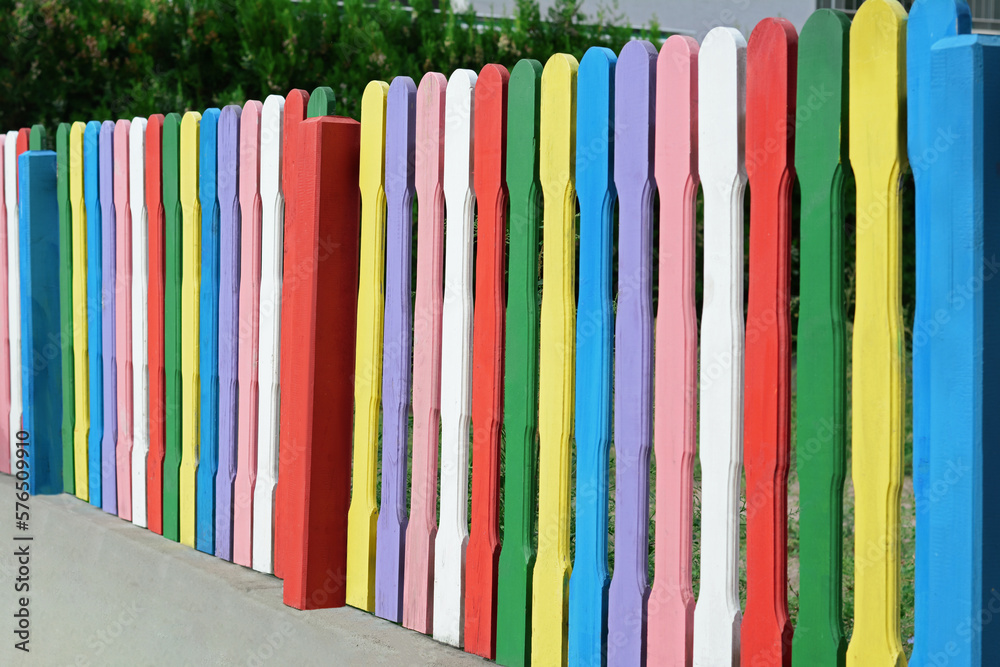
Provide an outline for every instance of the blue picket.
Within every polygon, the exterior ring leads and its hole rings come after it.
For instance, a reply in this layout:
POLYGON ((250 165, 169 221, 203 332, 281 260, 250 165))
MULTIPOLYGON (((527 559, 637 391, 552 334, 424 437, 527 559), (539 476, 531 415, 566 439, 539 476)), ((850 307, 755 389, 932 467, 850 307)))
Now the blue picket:
POLYGON ((89 362, 90 430, 88 440, 89 499, 92 506, 102 507, 101 449, 104 421, 103 380, 102 297, 102 218, 99 188, 99 140, 101 125, 100 121, 90 121, 84 130, 84 192, 87 226, 87 309, 89 362))

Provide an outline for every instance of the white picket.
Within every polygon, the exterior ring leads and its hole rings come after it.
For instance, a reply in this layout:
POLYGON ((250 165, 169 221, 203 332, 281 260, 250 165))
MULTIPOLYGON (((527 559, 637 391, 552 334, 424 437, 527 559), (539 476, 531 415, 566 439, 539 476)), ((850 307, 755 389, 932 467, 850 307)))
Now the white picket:
POLYGON ((16 435, 21 427, 22 396, 21 359, 20 281, 19 258, 19 231, 17 168, 17 147, 18 131, 9 131, 6 136, 4 151, 5 204, 7 209, 8 305, 8 319, 10 354, 10 401, 9 424, 10 441, 9 450, 12 473, 16 473, 16 435))
POLYGON ((744 238, 743 197, 747 179, 744 160, 746 40, 738 30, 722 27, 711 30, 704 40, 699 53, 699 166, 704 196, 704 296, 701 328, 699 453, 702 470, 701 578, 694 622, 694 665, 708 667, 739 664, 741 611, 738 594, 739 516, 743 426, 743 381, 744 325, 743 314, 744 238))
POLYGON ((459 69, 449 79, 446 95, 445 129, 444 188, 446 212, 445 265, 445 285, 442 321, 441 412, 442 435, 441 456, 440 515, 435 547, 435 563, 433 636, 437 640, 456 646, 462 646, 464 623, 464 583, 465 553, 468 540, 467 525, 469 432, 471 409, 471 391, 473 222, 475 203, 472 174, 473 156, 473 104, 477 74, 471 70, 459 69))
POLYGON ((280 340, 284 207, 281 178, 283 113, 285 98, 279 95, 270 95, 265 100, 262 112, 260 154, 260 191, 262 208, 261 269, 258 366, 259 407, 258 422, 257 477, 254 489, 252 547, 252 565, 255 570, 266 573, 273 573, 274 517, 274 503, 278 472, 280 340))
POLYGON ((132 217, 132 275, 131 296, 133 380, 133 444, 131 464, 132 486, 132 520, 135 525, 147 527, 146 488, 146 465, 149 446, 149 409, 148 328, 148 220, 145 199, 145 139, 147 122, 145 118, 134 117, 131 124, 129 140, 130 206, 132 217))

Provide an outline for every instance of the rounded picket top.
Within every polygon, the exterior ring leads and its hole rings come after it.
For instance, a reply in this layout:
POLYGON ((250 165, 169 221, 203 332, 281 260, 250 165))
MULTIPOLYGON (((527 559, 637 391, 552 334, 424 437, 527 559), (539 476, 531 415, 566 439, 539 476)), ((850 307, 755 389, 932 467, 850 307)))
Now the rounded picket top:
POLYGON ((395 128, 395 134, 404 150, 396 150, 392 159, 386 159, 386 190, 387 196, 415 188, 414 175, 413 151, 405 148, 414 143, 416 114, 415 113, 417 88, 412 78, 408 76, 395 76, 389 87, 387 106, 387 158, 389 158, 389 139, 393 133, 389 128, 395 128))
POLYGON ((656 113, 657 119, 655 136, 658 158, 655 164, 657 182, 668 180, 665 170, 661 168, 661 162, 665 166, 666 162, 658 156, 670 153, 689 155, 689 173, 697 178, 698 170, 698 72, 699 44, 694 38, 684 35, 672 35, 665 42, 660 51, 657 62, 656 113))
POLYGON ((473 180, 472 157, 473 135, 471 130, 473 121, 474 101, 474 92, 478 77, 474 71, 466 69, 458 69, 449 77, 446 92, 445 133, 445 156, 454 155, 451 159, 447 158, 444 173, 444 188, 446 195, 451 188, 458 190, 472 187, 473 180))
POLYGON ((713 159, 700 161, 701 178, 703 182, 730 182, 735 178, 745 178, 744 161, 745 133, 745 96, 746 40, 737 29, 725 27, 717 27, 709 32, 703 41, 699 54, 699 142, 702 156, 711 155, 713 159))
POLYGON ((334 90, 328 86, 317 86, 310 96, 304 91, 297 89, 289 92, 289 96, 295 94, 308 96, 308 102, 306 114, 308 118, 318 117, 328 115, 333 115, 335 106, 334 90))
POLYGON ((544 190, 554 190, 574 183, 575 152, 576 80, 579 64, 573 55, 558 53, 551 56, 546 63, 542 73, 540 108, 541 118, 540 129, 541 179, 544 190))

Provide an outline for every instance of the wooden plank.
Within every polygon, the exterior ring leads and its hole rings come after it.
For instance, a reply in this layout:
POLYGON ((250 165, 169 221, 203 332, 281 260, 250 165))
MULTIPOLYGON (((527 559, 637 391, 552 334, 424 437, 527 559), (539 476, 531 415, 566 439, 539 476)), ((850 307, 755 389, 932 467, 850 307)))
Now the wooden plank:
POLYGON ((198 376, 200 401, 198 426, 199 432, 198 465, 196 480, 196 508, 195 545, 198 551, 214 554, 215 499, 215 480, 218 466, 219 398, 218 354, 219 288, 219 237, 220 217, 217 193, 217 156, 219 109, 210 107, 203 112, 199 126, 198 167, 198 197, 201 208, 201 243, 199 307, 199 344, 198 376))
POLYGON ((348 524, 347 604, 371 612, 374 608, 374 578, 376 526, 378 510, 375 494, 379 425, 378 407, 380 402, 383 329, 383 289, 385 225, 386 208, 384 186, 385 113, 388 84, 380 81, 369 82, 362 99, 360 188, 362 201, 361 244, 357 325, 357 347, 355 367, 355 426, 353 440, 352 490, 348 524))
POLYGON ((532 572, 535 558, 534 533, 536 522, 537 462, 538 284, 538 247, 541 212, 539 173, 539 102, 542 67, 537 60, 523 59, 514 66, 508 86, 506 181, 510 203, 508 280, 505 340, 504 443, 504 538, 498 565, 498 580, 505 582, 497 590, 497 662, 504 665, 530 665, 532 609, 532 572))
POLYGON ((509 72, 502 65, 486 65, 480 73, 475 91, 474 140, 474 187, 479 206, 476 227, 477 236, 472 381, 473 460, 470 539, 468 545, 466 571, 465 649, 469 652, 493 660, 496 650, 496 597, 500 544, 499 521, 500 502, 501 428, 503 416, 504 281, 507 231, 506 150, 506 119, 509 72))
POLYGON ((165 264, 165 211, 163 203, 162 175, 163 171, 162 148, 164 118, 163 114, 153 114, 148 118, 146 131, 145 182, 145 194, 148 222, 148 310, 149 416, 149 450, 147 460, 147 522, 150 530, 163 535, 163 491, 165 448, 165 347, 164 342, 165 324, 164 320, 165 264))
POLYGON ((635 39, 622 48, 615 73, 615 122, 617 131, 614 159, 614 178, 619 197, 619 261, 615 340, 615 438, 616 472, 615 568, 609 591, 608 665, 644 665, 646 601, 648 597, 649 470, 652 445, 653 372, 652 252, 655 97, 657 51, 651 43, 635 39))
POLYGON ((7 264, 8 316, 7 320, 10 356, 9 372, 10 404, 8 421, 10 438, 8 455, 11 470, 16 470, 16 433, 21 430, 21 413, 22 407, 20 299, 19 236, 17 158, 19 133, 15 130, 7 133, 4 152, 5 204, 7 216, 7 264))
MULTIPOLYGON (((62 427, 61 432, 62 454, 62 479, 64 493, 75 494, 74 444, 73 440, 75 423, 74 352, 72 343, 73 327, 71 219, 69 185, 69 146, 70 124, 61 122, 57 130, 57 192, 59 223, 58 228, 59 248, 58 252, 60 307, 59 339, 60 343, 62 403, 62 427)), ((0 378, 3 373, 2 365, 9 363, 9 356, 0 354, 0 378)), ((10 462, 0 456, 0 472, 10 472, 2 467, 10 462)), ((0 442, 8 442, 3 434, 4 427, 0 425, 0 442)), ((0 306, 0 311, 7 310, 0 306)))
POLYGON ((385 184, 387 217, 385 310, 383 348, 381 495, 377 525, 375 579, 375 614, 397 623, 402 620, 404 556, 407 521, 407 455, 409 431, 413 319, 411 307, 412 241, 412 220, 415 158, 416 85, 409 77, 397 76, 390 85, 386 109, 385 184))
POLYGON ((252 99, 246 103, 241 114, 240 151, 240 179, 239 196, 241 215, 241 234, 239 298, 238 407, 238 459, 233 501, 233 561, 247 567, 252 565, 252 546, 253 490, 256 479, 257 445, 258 391, 256 367, 258 362, 262 207, 260 195, 260 152, 262 103, 252 99))
POLYGON ((162 132, 162 193, 164 213, 164 287, 163 291, 165 400, 164 404, 165 430, 165 451, 163 465, 163 536, 175 541, 180 541, 180 497, 181 491, 180 470, 182 455, 182 398, 181 394, 182 316, 182 215, 180 173, 181 153, 181 116, 175 112, 165 116, 162 132))
POLYGON ((692 581, 693 466, 696 449, 697 407, 697 318, 695 302, 696 244, 696 202, 698 179, 698 43, 691 37, 677 35, 666 39, 657 61, 655 176, 660 199, 660 226, 658 304, 657 308, 654 401, 654 447, 657 465, 654 581, 647 607, 647 664, 688 666, 692 662, 694 607, 692 581))
MULTIPOLYGON (((74 307, 73 319, 75 324, 73 332, 75 403, 74 450, 75 496, 84 501, 89 501, 88 442, 90 423, 88 333, 89 328, 87 293, 88 286, 87 223, 84 196, 84 123, 77 121, 72 124, 70 131, 69 153, 70 167, 70 200, 72 223, 72 256, 73 271, 72 296, 74 307)), ((6 311, 7 295, 5 289, 1 300, 6 311)), ((6 225, 2 225, 4 234, 4 246, 6 246, 6 225)), ((9 392, 10 385, 8 376, 4 384, 9 392)), ((9 428, 9 423, 4 419, 3 429, 9 428)), ((9 393, 5 404, 9 411, 9 393)), ((6 252, 3 258, 3 264, 6 269, 6 252)))
POLYGON ((146 146, 147 120, 141 117, 133 117, 129 131, 129 203, 132 226, 131 260, 132 264, 131 298, 132 346, 133 427, 133 446, 130 464, 131 476, 131 511, 133 523, 141 527, 147 527, 147 485, 146 480, 149 445, 149 430, 148 295, 149 272, 148 253, 148 219, 146 201, 146 146))
POLYGON ((24 402, 23 433, 17 434, 17 440, 26 440, 23 450, 18 446, 18 458, 25 457, 28 462, 27 490, 30 495, 63 493, 62 466, 62 368, 59 359, 62 350, 52 342, 60 340, 60 304, 59 265, 52 260, 59 255, 59 218, 57 190, 57 161, 55 152, 36 150, 18 156, 19 223, 21 302, 22 385, 24 402))
POLYGON ((115 206, 116 246, 115 320, 116 374, 118 397, 116 461, 117 503, 119 515, 122 519, 132 521, 132 477, 131 464, 133 445, 132 425, 134 408, 132 354, 132 223, 130 201, 130 176, 129 153, 130 121, 122 119, 115 122, 113 163, 114 181, 113 201, 115 206))
POLYGON ((842 617, 843 488, 846 462, 846 337, 844 303, 844 182, 848 166, 847 95, 850 20, 841 12, 820 9, 805 23, 799 39, 795 165, 801 189, 799 313, 796 358, 796 466, 799 479, 800 506, 799 613, 792 645, 792 660, 795 667, 843 666, 846 648, 842 617), (827 98, 818 96, 816 90, 826 91, 827 98))
POLYGON ((855 581, 854 628, 847 654, 848 665, 905 664, 900 635, 899 612, 900 588, 899 520, 903 456, 903 410, 904 394, 901 289, 901 175, 907 167, 902 128, 905 121, 905 11, 896 0, 874 0, 864 3, 852 22, 850 45, 850 126, 849 151, 857 188, 856 291, 852 365, 852 475, 855 493, 855 581))
POLYGON ((444 297, 442 313, 442 349, 450 351, 441 361, 441 450, 440 515, 435 543, 434 606, 433 635, 435 639, 456 646, 463 646, 466 548, 468 540, 468 485, 469 423, 471 414, 472 308, 472 274, 475 204, 475 192, 473 188, 473 136, 474 98, 477 76, 472 70, 458 69, 449 78, 446 97, 444 176, 444 192, 448 223, 446 228, 444 297))
POLYGON ((332 88, 328 86, 318 86, 313 91, 311 95, 302 91, 307 102, 307 106, 306 117, 312 118, 329 115, 333 114, 335 105, 334 94, 332 88))
POLYGON ((259 354, 258 374, 259 400, 257 477, 254 488, 252 550, 252 568, 265 573, 273 573, 275 487, 278 476, 280 314, 281 310, 284 207, 282 188, 282 137, 284 97, 270 94, 263 104, 261 143, 261 185, 262 219, 259 354))
POLYGON ((11 433, 9 420, 11 380, 10 371, 9 306, 8 308, 7 235, 6 180, 4 175, 6 144, 7 136, 0 132, 0 449, 0 472, 10 474, 17 469, 12 468, 16 453, 13 449, 14 441, 11 433))
MULTIPOLYGON (((285 98, 282 126, 281 175, 284 198, 284 220, 291 220, 294 214, 293 207, 298 200, 297 179, 300 168, 298 158, 300 143, 299 132, 301 123, 305 119, 310 97, 306 91, 299 89, 292 89, 285 98)), ((287 465, 287 460, 298 454, 281 445, 279 437, 278 452, 278 476, 276 481, 274 511, 274 553, 273 568, 275 576, 284 579, 284 565, 287 542, 282 535, 288 515, 288 500, 281 482, 282 468, 287 465)), ((293 279, 297 279, 299 268, 294 266, 296 273, 290 275, 293 279)), ((285 343, 282 343, 278 351, 284 356, 285 343)), ((280 382, 280 371, 275 379, 280 382)))
MULTIPOLYGON (((87 303, 90 425, 88 443, 89 500, 91 505, 100 507, 102 503, 101 450, 104 422, 102 315, 101 311, 102 295, 102 223, 99 187, 99 139, 101 124, 97 121, 89 121, 85 127, 83 148, 85 217, 87 226, 86 248, 87 252, 87 303)), ((12 336, 12 366, 14 344, 12 336)), ((12 412, 13 408, 13 389, 12 385, 12 412)))
POLYGON ((403 602, 403 626, 427 634, 432 631, 433 607, 434 546, 437 528, 437 488, 440 409, 441 355, 441 317, 443 302, 444 201, 443 184, 445 99, 447 80, 441 73, 429 72, 423 76, 417 90, 415 156, 415 185, 418 203, 417 264, 417 282, 414 306, 413 377, 413 444, 410 519, 407 526, 403 602))
POLYGON ((543 229, 543 286, 540 327, 539 396, 539 433, 538 554, 533 574, 532 631, 532 662, 538 664, 565 664, 567 656, 567 605, 570 562, 569 544, 570 520, 570 444, 573 422, 575 339, 575 201, 574 172, 577 60, 568 54, 555 54, 549 58, 542 75, 540 102, 540 179, 544 200, 543 229))
POLYGON ((601 664, 606 662, 608 649, 608 587, 609 462, 612 425, 612 355, 614 328, 614 308, 612 280, 614 207, 617 194, 614 181, 615 71, 618 56, 606 47, 591 47, 581 60, 576 91, 589 102, 577 107, 576 174, 580 212, 580 242, 578 319, 582 324, 577 330, 575 430, 576 442, 576 486, 589 492, 576 494, 575 556, 570 580, 568 658, 570 664, 601 664))
POLYGON ((34 151, 46 150, 46 132, 44 126, 40 124, 35 124, 29 129, 28 149, 34 151))
POLYGON ((694 665, 708 667, 739 664, 741 613, 737 587, 739 554, 740 487, 742 452, 744 322, 743 317, 744 244, 743 197, 746 180, 742 121, 745 105, 746 41, 738 30, 719 27, 709 32, 699 50, 699 166, 704 196, 704 294, 701 329, 699 456, 702 470, 701 559, 700 589, 694 616, 694 665))
MULTIPOLYGON (((923 137, 923 151, 910 153, 914 170, 924 169, 925 213, 933 223, 929 228, 926 283, 932 292, 926 304, 933 328, 924 344, 929 346, 929 450, 928 547, 926 603, 934 613, 920 641, 927 664, 992 665, 1000 659, 1000 633, 991 622, 1000 578, 1000 569, 993 555, 998 536, 997 519, 998 493, 990 482, 996 476, 1000 460, 986 438, 998 426, 992 407, 997 395, 996 325, 1000 299, 995 280, 998 245, 998 196, 1000 184, 995 166, 1000 152, 1000 137, 992 120, 1000 110, 1000 96, 994 84, 1000 64, 1000 40, 996 36, 945 36, 932 46, 929 69, 922 74, 930 103, 909 127, 923 137)), ((926 54, 921 54, 917 64, 927 67, 926 54)))
POLYGON ((360 124, 352 119, 326 116, 301 123, 298 186, 300 197, 285 228, 286 266, 302 268, 301 279, 285 281, 281 319, 297 338, 285 337, 280 377, 284 395, 280 413, 282 444, 301 454, 291 457, 283 471, 289 508, 287 528, 279 535, 288 540, 283 598, 285 604, 300 609, 342 606, 345 602, 344 575, 346 571, 355 345, 357 304, 360 200, 359 189, 360 124))
POLYGON ((929 582, 929 511, 928 505, 930 457, 929 431, 930 393, 930 341, 935 325, 929 308, 931 267, 928 260, 934 250, 931 246, 930 190, 932 179, 948 172, 939 172, 939 161, 925 159, 924 155, 936 155, 933 143, 938 137, 938 126, 929 118, 934 101, 931 94, 931 47, 945 36, 971 33, 971 15, 968 4, 954 0, 920 0, 913 3, 907 22, 906 49, 907 143, 914 183, 915 217, 915 278, 916 288, 912 348, 912 408, 913 430, 912 473, 916 512, 914 574, 914 639, 912 661, 917 666, 926 662, 927 646, 925 642, 937 622, 932 620, 927 598, 929 582))
POLYGON ((239 198, 241 155, 240 129, 242 108, 238 105, 228 105, 221 111, 218 130, 218 191, 220 222, 219 233, 220 260, 219 269, 219 323, 218 327, 219 423, 218 466, 215 483, 215 500, 216 506, 214 544, 215 556, 232 561, 233 539, 233 498, 238 459, 238 397, 239 303, 240 206, 239 198))
POLYGON ((786 666, 791 662, 792 629, 788 615, 787 592, 788 493, 787 486, 790 452, 791 349, 790 304, 790 258, 791 196, 794 179, 794 134, 797 48, 797 36, 794 26, 784 18, 763 19, 754 29, 747 48, 746 170, 752 191, 749 259, 750 267, 745 352, 744 433, 747 522, 747 602, 741 636, 741 659, 755 662, 775 660, 786 666))
POLYGON ((102 299, 101 314, 102 318, 103 372, 103 429, 101 443, 101 468, 102 510, 117 515, 117 467, 118 413, 116 324, 117 272, 116 262, 118 241, 114 195, 114 121, 104 121, 101 125, 99 137, 99 193, 102 225, 101 229, 102 239, 102 299))

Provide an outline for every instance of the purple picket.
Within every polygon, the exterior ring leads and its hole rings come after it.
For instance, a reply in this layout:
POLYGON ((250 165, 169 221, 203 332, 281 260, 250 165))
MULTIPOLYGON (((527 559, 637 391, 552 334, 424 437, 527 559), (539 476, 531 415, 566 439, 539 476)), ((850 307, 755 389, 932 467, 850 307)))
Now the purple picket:
POLYGON ((116 235, 114 196, 114 121, 103 121, 99 137, 99 177, 101 216, 104 223, 102 227, 102 321, 104 393, 104 426, 101 449, 102 509, 110 514, 117 514, 117 385, 115 331, 116 235))
POLYGON ((238 197, 239 179, 239 142, 241 110, 240 105, 229 105, 222 110, 218 124, 217 187, 220 212, 220 255, 219 338, 219 433, 218 464, 215 483, 216 489, 215 556, 232 561, 233 533, 233 495, 237 461, 237 404, 239 279, 240 213, 238 197))
POLYGON ((385 168, 385 188, 387 212, 382 405, 383 413, 381 506, 377 523, 375 615, 399 623, 402 619, 403 568, 407 517, 407 500, 406 496, 408 421, 410 406, 412 338, 411 283, 412 207, 415 184, 415 147, 416 87, 411 77, 399 76, 393 79, 388 95, 386 117, 385 168))
POLYGON ((654 119, 657 50, 647 41, 631 41, 622 49, 615 71, 615 112, 616 128, 614 174, 619 203, 619 245, 618 300, 615 337, 615 410, 614 439, 616 467, 615 567, 609 593, 608 665, 644 665, 646 603, 649 591, 648 578, 649 476, 652 440, 653 356, 652 298, 652 254, 654 119))

